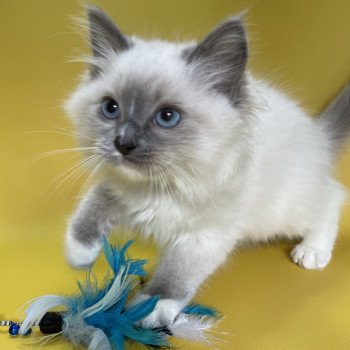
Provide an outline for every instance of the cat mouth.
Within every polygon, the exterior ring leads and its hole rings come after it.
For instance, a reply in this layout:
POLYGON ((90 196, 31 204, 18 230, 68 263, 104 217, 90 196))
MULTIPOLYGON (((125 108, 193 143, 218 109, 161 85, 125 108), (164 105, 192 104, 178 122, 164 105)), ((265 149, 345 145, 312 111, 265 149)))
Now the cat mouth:
POLYGON ((120 156, 118 160, 118 166, 125 167, 132 169, 136 169, 138 170, 143 166, 138 161, 132 158, 124 156, 120 156))
POLYGON ((110 154, 106 156, 107 162, 111 164, 117 169, 122 169, 120 170, 126 169, 129 171, 133 171, 140 172, 146 168, 147 167, 147 163, 145 160, 141 160, 135 157, 127 156, 121 154, 116 152, 115 151, 113 155, 110 154))
POLYGON ((127 178, 131 182, 135 181, 139 182, 140 181, 144 182, 145 181, 148 183, 150 180, 150 170, 151 165, 143 160, 140 161, 137 159, 120 155, 114 159, 115 160, 109 163, 112 164, 113 170, 116 173, 120 174, 123 178, 127 178))
POLYGON ((152 163, 150 157, 143 153, 141 154, 134 154, 132 153, 124 155, 119 152, 115 150, 108 149, 104 147, 100 147, 99 153, 107 163, 115 169, 115 171, 118 171, 137 174, 136 173, 145 175, 148 173, 148 169, 152 167, 152 163))

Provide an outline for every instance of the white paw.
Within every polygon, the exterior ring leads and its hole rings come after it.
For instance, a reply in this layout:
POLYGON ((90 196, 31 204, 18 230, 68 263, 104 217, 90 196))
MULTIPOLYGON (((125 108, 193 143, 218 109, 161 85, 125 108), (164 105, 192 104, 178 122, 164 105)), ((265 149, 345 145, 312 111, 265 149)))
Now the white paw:
POLYGON ((306 245, 302 244, 295 246, 291 253, 291 257, 293 262, 304 268, 309 269, 322 269, 327 266, 331 259, 332 254, 330 251, 317 248, 310 246, 306 245))
POLYGON ((93 264, 97 257, 101 248, 101 243, 97 242, 92 245, 85 245, 80 242, 74 238, 69 229, 66 236, 65 245, 65 255, 68 262, 73 268, 80 269, 84 269, 89 267, 93 264))
MULTIPOLYGON (((155 310, 149 315, 145 318, 139 322, 139 325, 145 328, 154 328, 169 325, 174 322, 175 319, 179 314, 184 306, 185 306, 183 302, 173 299, 161 299, 157 304, 155 310)), ((145 294, 140 294, 135 300, 132 304, 135 304, 150 297, 149 295, 145 294)))

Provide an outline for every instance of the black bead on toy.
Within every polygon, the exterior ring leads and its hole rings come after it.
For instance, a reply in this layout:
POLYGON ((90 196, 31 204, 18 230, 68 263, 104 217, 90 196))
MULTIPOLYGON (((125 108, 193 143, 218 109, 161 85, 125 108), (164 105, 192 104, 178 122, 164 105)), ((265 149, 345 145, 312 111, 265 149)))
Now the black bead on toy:
POLYGON ((61 313, 55 312, 47 312, 42 319, 39 324, 40 331, 44 334, 53 334, 58 333, 62 331, 63 322, 63 318, 61 313))
MULTIPOLYGON (((63 322, 63 318, 61 313, 55 312, 47 312, 42 319, 38 325, 41 333, 46 334, 53 334, 58 333, 62 331, 63 322)), ((0 327, 9 327, 9 334, 14 337, 18 335, 20 329, 21 323, 14 322, 12 321, 6 320, 4 321, 0 321, 0 327)), ((30 335, 32 331, 30 328, 24 336, 30 335)))

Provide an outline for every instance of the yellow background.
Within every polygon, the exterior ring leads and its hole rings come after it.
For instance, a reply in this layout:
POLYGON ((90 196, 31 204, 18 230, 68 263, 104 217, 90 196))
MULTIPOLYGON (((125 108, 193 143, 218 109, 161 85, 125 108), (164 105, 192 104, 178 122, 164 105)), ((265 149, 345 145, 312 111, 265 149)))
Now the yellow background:
MULTIPOLYGON (((62 183, 61 174, 80 159, 72 153, 52 156, 31 163, 36 156, 46 151, 74 147, 74 141, 69 135, 70 126, 59 106, 75 84, 83 65, 66 61, 87 50, 81 39, 74 32, 70 16, 83 13, 80 2, 69 0, 0 0, 0 260, 1 264, 0 319, 20 317, 16 310, 28 300, 43 294, 69 294, 75 290, 75 280, 83 274, 71 270, 64 262, 62 244, 66 221, 84 181, 84 174, 79 178, 76 174, 62 183)), ((233 1, 223 0, 101 0, 96 2, 117 21, 126 33, 149 37, 159 36, 166 39, 183 39, 200 38, 224 17, 248 8, 247 21, 251 45, 251 68, 258 76, 272 80, 312 112, 319 112, 349 78, 350 48, 350 1, 292 0, 233 1)), ((350 211, 348 206, 343 213, 339 237, 331 264, 323 272, 302 270, 289 261, 288 254, 292 244, 288 243, 242 250, 206 284, 199 296, 200 301, 216 306, 226 315, 218 330, 230 333, 224 338, 229 342, 218 344, 218 348, 243 350, 350 349, 350 211)), ((0 333, 0 350, 23 349, 23 343, 33 347, 32 340, 11 339, 4 328, 0 333)), ((340 161, 339 178, 350 188, 350 154, 340 161)), ((133 249, 133 254, 140 257, 151 257, 151 266, 155 260, 155 251, 139 241, 133 249)), ((47 349, 71 349, 70 345, 63 342, 53 342, 47 349)), ((177 341, 185 349, 201 349, 205 347, 177 341)), ((101 258, 97 265, 97 271, 102 275, 106 266, 101 258)))

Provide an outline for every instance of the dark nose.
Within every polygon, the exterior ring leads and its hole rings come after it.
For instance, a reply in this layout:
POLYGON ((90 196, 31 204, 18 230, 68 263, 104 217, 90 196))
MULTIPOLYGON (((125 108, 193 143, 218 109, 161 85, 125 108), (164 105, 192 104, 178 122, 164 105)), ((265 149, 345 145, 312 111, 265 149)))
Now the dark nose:
POLYGON ((137 140, 139 132, 139 128, 138 128, 137 124, 136 124, 132 122, 126 122, 119 128, 118 133, 114 141, 115 146, 121 154, 126 155, 130 153, 138 147, 138 142, 137 140))

